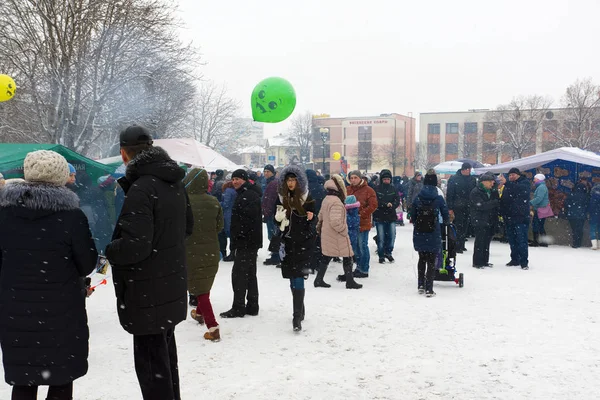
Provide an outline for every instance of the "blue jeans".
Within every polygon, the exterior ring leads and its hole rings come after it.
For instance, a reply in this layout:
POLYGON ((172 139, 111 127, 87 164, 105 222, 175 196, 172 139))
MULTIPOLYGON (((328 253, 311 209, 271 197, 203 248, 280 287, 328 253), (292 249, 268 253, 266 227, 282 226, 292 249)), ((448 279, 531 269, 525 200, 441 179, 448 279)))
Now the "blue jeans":
POLYGON ((293 289, 304 289, 304 278, 302 277, 298 277, 300 278, 291 278, 290 281, 290 287, 293 289))
POLYGON ((391 255, 393 251, 394 247, 396 231, 396 222, 377 222, 376 225, 377 235, 378 239, 377 244, 377 251, 380 258, 384 257, 384 255, 391 255))
POLYGON ((369 272, 370 254, 368 246, 369 235, 369 231, 361 231, 358 235, 358 253, 356 254, 357 264, 357 269, 361 272, 366 274, 369 272))
POLYGON ((590 221, 590 239, 592 240, 596 240, 600 239, 600 230, 599 232, 600 224, 597 223, 599 222, 594 222, 590 221))
POLYGON ((543 219, 538 218, 537 213, 535 210, 534 215, 532 221, 532 229, 533 233, 536 233, 542 235, 546 235, 545 226, 545 218, 543 219))
POLYGON ((518 223, 507 223, 506 228, 506 232, 511 251, 511 261, 520 265, 528 265, 528 223, 516 224, 518 223))

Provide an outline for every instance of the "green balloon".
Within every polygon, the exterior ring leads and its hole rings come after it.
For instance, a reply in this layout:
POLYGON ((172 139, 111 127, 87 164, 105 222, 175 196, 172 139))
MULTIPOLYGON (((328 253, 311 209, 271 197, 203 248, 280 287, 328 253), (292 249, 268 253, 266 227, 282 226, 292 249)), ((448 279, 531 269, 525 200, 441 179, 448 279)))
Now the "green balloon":
POLYGON ((291 83, 282 78, 276 77, 270 77, 260 82, 253 90, 251 99, 253 120, 259 122, 276 123, 286 120, 293 112, 296 105, 296 96, 295 91, 291 83))

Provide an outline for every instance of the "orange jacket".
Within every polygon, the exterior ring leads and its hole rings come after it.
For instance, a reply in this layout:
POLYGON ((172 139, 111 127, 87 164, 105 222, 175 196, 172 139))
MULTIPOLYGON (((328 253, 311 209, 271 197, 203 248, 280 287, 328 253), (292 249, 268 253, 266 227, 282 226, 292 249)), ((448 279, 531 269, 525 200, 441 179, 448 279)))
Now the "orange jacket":
POLYGON ((358 187, 351 186, 347 187, 347 195, 354 195, 360 203, 360 208, 359 212, 360 216, 360 231, 362 232, 371 230, 372 224, 372 215, 378 206, 377 196, 375 191, 370 187, 365 178, 358 187))

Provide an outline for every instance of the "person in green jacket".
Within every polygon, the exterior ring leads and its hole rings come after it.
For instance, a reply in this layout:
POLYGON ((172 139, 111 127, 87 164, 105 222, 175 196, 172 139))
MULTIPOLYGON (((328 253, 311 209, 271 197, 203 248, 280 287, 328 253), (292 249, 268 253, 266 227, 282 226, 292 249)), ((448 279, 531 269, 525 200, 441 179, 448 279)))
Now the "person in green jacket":
POLYGON ((547 247, 547 241, 543 239, 546 237, 545 225, 545 218, 540 219, 537 214, 537 210, 548 205, 549 203, 549 199, 548 190, 545 181, 545 176, 542 174, 536 174, 534 177, 534 183, 536 187, 533 199, 529 201, 533 209, 533 218, 532 222, 533 240, 531 244, 532 247, 547 247))
POLYGON ((219 202, 215 197, 207 193, 208 189, 208 173, 202 169, 194 168, 188 174, 184 180, 194 218, 194 224, 196 228, 186 242, 188 271, 188 289, 191 296, 197 296, 197 308, 191 311, 191 317, 201 324, 206 323, 208 330, 203 337, 207 340, 216 341, 220 340, 219 326, 215 317, 210 300, 210 292, 218 269, 220 258, 220 252, 218 234, 224 227, 223 212, 219 202))

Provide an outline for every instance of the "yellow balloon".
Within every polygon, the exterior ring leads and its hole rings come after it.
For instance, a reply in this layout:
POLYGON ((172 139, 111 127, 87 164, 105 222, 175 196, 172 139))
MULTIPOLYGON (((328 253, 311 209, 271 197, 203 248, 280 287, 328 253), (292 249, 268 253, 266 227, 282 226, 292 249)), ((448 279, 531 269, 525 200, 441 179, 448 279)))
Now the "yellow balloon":
POLYGON ((337 161, 338 160, 340 160, 341 156, 342 155, 338 152, 334 152, 336 153, 333 153, 333 159, 337 161))
POLYGON ((8 101, 14 97, 16 90, 16 85, 13 79, 6 75, 0 74, 0 102, 8 101))

